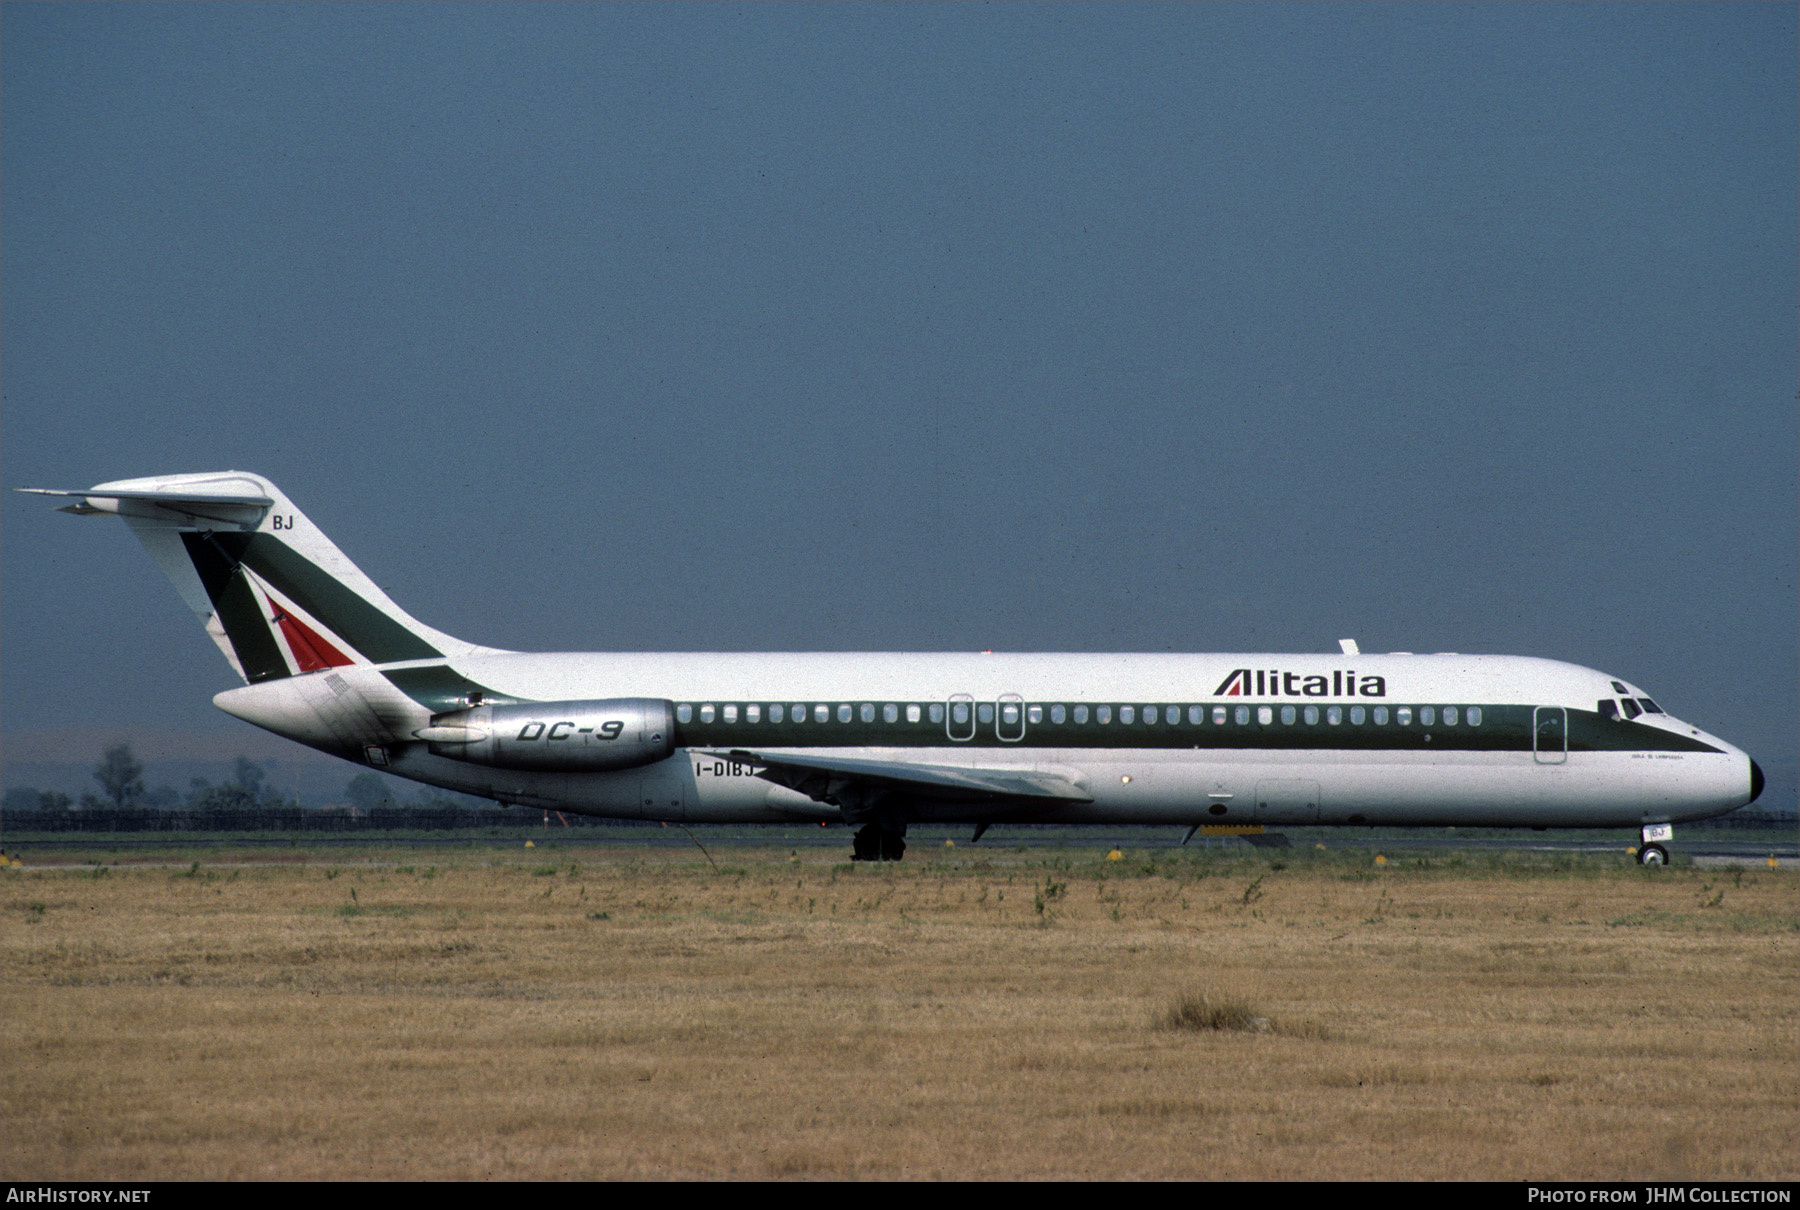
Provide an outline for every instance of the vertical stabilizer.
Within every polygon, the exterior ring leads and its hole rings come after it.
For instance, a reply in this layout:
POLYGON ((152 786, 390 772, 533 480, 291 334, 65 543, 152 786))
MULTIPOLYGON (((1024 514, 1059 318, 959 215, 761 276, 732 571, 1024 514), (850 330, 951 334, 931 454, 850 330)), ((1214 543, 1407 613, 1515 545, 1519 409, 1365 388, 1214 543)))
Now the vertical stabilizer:
POLYGON ((34 491, 76 499, 63 510, 82 515, 112 514, 123 518, 166 574, 236 670, 249 684, 338 667, 465 655, 488 650, 428 628, 403 611, 266 478, 234 471, 113 481, 82 491, 34 491))

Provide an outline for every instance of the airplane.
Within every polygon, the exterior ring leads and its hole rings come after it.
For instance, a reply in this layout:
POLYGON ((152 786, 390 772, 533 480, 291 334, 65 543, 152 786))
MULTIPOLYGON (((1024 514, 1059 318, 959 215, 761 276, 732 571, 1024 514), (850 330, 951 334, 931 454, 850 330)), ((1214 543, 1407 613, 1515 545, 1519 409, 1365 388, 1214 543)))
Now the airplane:
POLYGON ((1674 824, 1722 814, 1757 799, 1766 779, 1747 753, 1669 714, 1637 686, 1606 673, 1540 657, 1362 652, 1348 639, 1337 654, 718 653, 521 653, 466 643, 407 615, 265 477, 234 471, 118 480, 84 490, 18 489, 73 500, 62 512, 122 517, 167 575, 245 684, 213 698, 223 712, 325 753, 426 784, 515 805, 611 818, 685 823, 836 823, 854 828, 853 860, 900 860, 909 823, 974 825, 976 841, 991 825, 1009 823, 1174 825, 1240 835, 1271 825, 1640 828, 1640 863, 1665 865, 1674 824))

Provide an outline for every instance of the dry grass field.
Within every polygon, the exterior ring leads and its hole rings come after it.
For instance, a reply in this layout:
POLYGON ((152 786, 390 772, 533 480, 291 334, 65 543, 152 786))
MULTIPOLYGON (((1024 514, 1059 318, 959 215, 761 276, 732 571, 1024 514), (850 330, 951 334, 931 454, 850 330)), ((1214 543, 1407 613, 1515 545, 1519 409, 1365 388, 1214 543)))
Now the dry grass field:
POLYGON ((1619 858, 1407 858, 1376 868, 1367 854, 1127 853, 1122 862, 1041 850, 915 848, 902 866, 852 866, 820 853, 730 850, 717 871, 693 849, 321 855, 305 862, 223 854, 200 866, 12 869, 0 876, 0 1175, 8 1179, 311 1178, 1793 1178, 1800 1170, 1800 892, 1792 871, 1638 870, 1619 858))

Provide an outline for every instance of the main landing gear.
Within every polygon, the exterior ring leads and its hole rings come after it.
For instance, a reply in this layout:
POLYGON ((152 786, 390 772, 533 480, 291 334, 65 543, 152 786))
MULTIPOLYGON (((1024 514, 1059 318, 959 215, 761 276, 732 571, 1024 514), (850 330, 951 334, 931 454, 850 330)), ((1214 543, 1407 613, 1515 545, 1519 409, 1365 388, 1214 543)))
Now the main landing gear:
POLYGON ((905 851, 904 829, 896 830, 884 828, 878 823, 870 823, 858 830, 853 837, 852 861, 898 861, 902 859, 905 851))

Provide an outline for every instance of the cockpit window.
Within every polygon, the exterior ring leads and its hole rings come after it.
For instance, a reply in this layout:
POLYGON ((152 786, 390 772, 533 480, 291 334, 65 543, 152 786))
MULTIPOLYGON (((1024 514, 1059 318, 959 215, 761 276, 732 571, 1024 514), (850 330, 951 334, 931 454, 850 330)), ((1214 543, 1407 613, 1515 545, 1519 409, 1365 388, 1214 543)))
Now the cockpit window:
POLYGON ((1615 680, 1611 682, 1614 692, 1623 695, 1628 693, 1626 686, 1622 683, 1615 680))
POLYGON ((1653 713, 1660 714, 1664 712, 1651 699, 1645 698, 1641 698, 1637 700, 1646 713, 1653 713))
POLYGON ((1617 718, 1619 714, 1617 703, 1612 699, 1600 699, 1597 704, 1597 710, 1601 717, 1611 720, 1617 718))
POLYGON ((1637 718, 1643 711, 1632 698, 1627 697, 1619 700, 1625 715, 1628 720, 1637 718))

